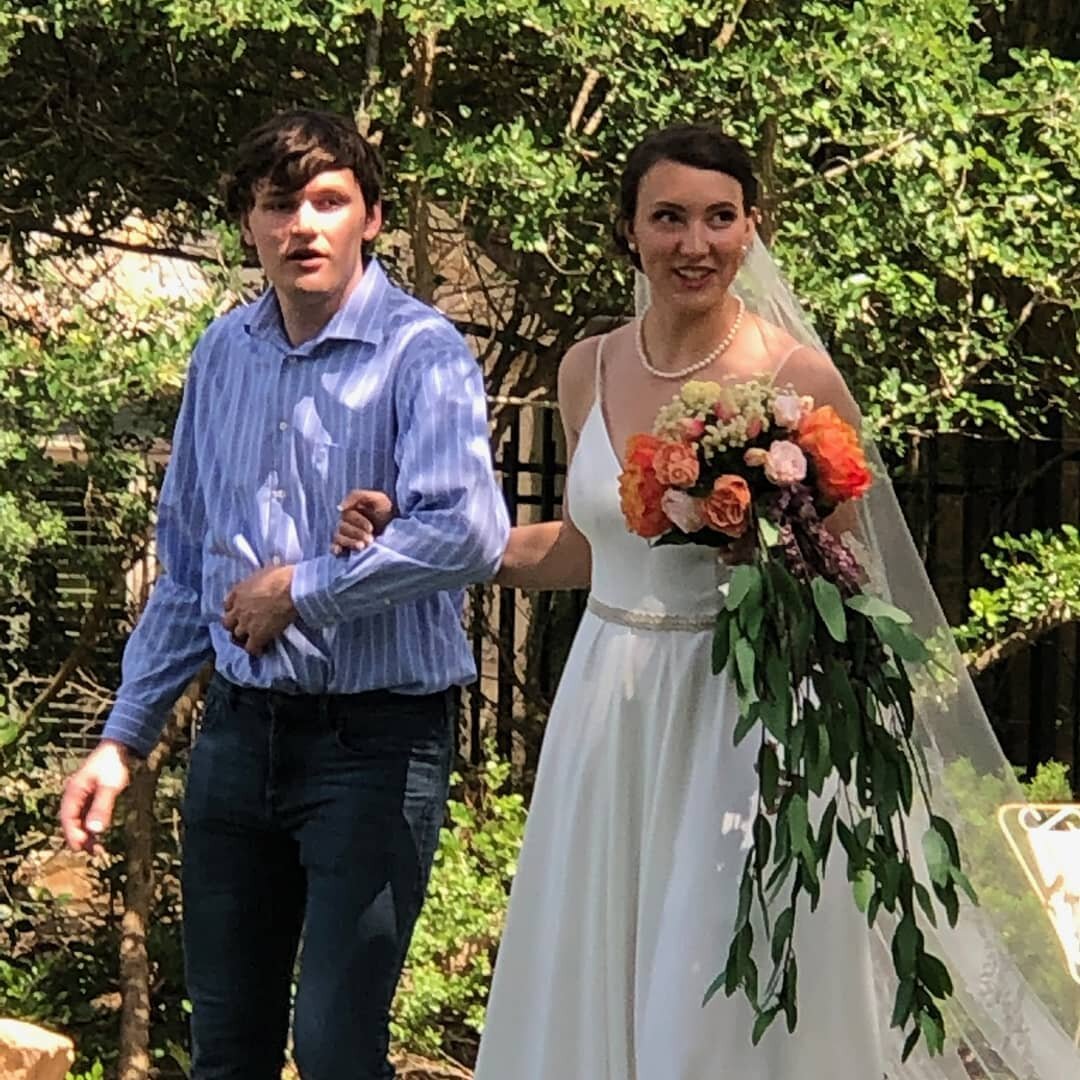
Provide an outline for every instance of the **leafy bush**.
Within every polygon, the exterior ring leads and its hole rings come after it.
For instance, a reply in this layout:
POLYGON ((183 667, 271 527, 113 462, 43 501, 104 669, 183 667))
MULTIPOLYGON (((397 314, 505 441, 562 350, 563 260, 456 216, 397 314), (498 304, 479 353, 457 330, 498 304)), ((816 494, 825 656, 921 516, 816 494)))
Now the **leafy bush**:
MULTIPOLYGON (((1011 777, 979 774, 968 759, 959 759, 946 767, 945 784, 957 807, 963 826, 960 832, 967 871, 978 896, 980 908, 1001 935, 1009 954, 1017 961, 1043 1000, 1057 1004, 1057 1020, 1070 1032, 1075 1025, 1075 986, 1057 949, 1051 949, 1052 931, 1042 904, 1031 889, 1021 869, 1006 847, 996 818, 998 807, 1015 799, 1016 789, 1011 777)), ((1056 761, 1040 765, 1032 781, 1022 785, 1025 798, 1033 802, 1068 801, 1073 796, 1068 782, 1068 766, 1056 761)))
POLYGON ((450 827, 443 829, 424 910, 416 928, 403 980, 396 999, 392 1031, 395 1042, 413 1052, 469 1060, 483 1021, 495 949, 502 930, 507 898, 522 840, 526 814, 523 796, 509 791, 510 765, 491 754, 476 776, 464 786, 461 796, 450 801, 450 827))

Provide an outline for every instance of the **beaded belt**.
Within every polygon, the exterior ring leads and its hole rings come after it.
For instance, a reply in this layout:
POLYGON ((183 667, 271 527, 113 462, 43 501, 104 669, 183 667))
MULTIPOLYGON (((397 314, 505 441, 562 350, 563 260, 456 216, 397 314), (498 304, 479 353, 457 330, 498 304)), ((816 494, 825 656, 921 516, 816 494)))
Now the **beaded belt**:
POLYGON ((645 612, 612 607, 601 602, 590 594, 587 600, 587 609, 599 618, 612 623, 638 629, 664 631, 701 631, 713 629, 716 619, 716 614, 687 615, 645 612))

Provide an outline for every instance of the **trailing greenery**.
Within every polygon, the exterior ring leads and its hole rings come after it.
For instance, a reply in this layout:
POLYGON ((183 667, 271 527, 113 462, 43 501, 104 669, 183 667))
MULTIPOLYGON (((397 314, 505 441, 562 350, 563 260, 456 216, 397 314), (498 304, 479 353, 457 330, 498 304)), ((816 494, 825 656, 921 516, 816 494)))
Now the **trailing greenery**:
POLYGON ((733 937, 726 966, 705 994, 744 992, 757 1014, 752 1036, 755 1044, 782 1012, 790 1032, 798 1023, 797 964, 793 938, 801 900, 813 911, 820 900, 822 876, 835 836, 844 848, 856 903, 872 926, 881 909, 896 917, 891 951, 898 981, 892 1025, 906 1030, 905 1059, 922 1037, 931 1053, 941 1053, 946 1032, 940 1004, 952 994, 952 980, 942 961, 925 949, 924 919, 936 926, 935 897, 953 926, 959 915, 959 889, 975 901, 974 889, 962 871, 957 841, 949 821, 931 812, 921 843, 933 893, 916 878, 908 825, 917 794, 925 808, 932 811, 928 777, 914 738, 913 689, 906 665, 928 663, 931 655, 910 628, 909 615, 865 593, 845 596, 823 576, 800 582, 772 551, 777 537, 764 524, 756 562, 734 568, 724 609, 717 616, 713 653, 713 673, 729 672, 738 691, 740 718, 734 737, 737 744, 753 731, 761 733, 756 765, 760 783, 752 830, 753 844, 743 868, 733 937), (772 967, 762 978, 753 954, 756 929, 764 931, 772 967))

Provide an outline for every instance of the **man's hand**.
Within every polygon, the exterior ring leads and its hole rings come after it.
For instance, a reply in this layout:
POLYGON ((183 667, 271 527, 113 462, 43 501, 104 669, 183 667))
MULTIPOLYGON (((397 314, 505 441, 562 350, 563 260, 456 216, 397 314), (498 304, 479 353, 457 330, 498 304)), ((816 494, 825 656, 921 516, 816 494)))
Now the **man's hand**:
POLYGON ((394 508, 389 496, 380 491, 354 489, 349 492, 339 506, 341 517, 336 528, 331 549, 333 554, 340 554, 346 551, 366 549, 394 517, 394 508))
POLYGON ((130 751, 123 744, 110 740, 103 740, 88 756, 80 768, 68 778, 65 783, 60 809, 60 821, 65 841, 71 850, 92 853, 98 840, 110 826, 117 797, 128 786, 130 751))
POLYGON ((233 587, 224 602, 223 626, 232 634, 233 640, 253 656, 260 655, 298 616, 291 597, 293 566, 262 568, 233 587))

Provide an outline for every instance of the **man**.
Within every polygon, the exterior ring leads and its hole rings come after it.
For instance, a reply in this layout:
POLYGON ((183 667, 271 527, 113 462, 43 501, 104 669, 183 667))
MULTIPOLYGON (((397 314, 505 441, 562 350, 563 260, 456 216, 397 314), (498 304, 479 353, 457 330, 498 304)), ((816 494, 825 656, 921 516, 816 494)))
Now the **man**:
POLYGON ((278 1080, 284 1058, 294 960, 304 939, 293 1025, 296 1059, 304 1080, 384 1080, 395 1075, 388 1061, 388 1012, 427 882, 445 806, 453 736, 452 689, 476 676, 460 618, 461 587, 492 576, 505 546, 509 522, 491 468, 481 372, 460 336, 441 316, 391 285, 367 249, 381 228, 380 175, 375 153, 348 122, 323 112, 301 111, 275 117, 243 140, 225 194, 271 285, 260 299, 213 322, 194 350, 158 512, 157 544, 164 570, 125 651, 122 683, 100 744, 67 783, 60 816, 69 845, 84 850, 108 827, 116 796, 127 783, 130 756, 148 754, 175 699, 208 659, 216 666, 191 760, 184 806, 184 937, 196 1080, 278 1080), (352 487, 392 492, 396 509, 377 540, 343 554, 330 549, 340 500, 352 487))

